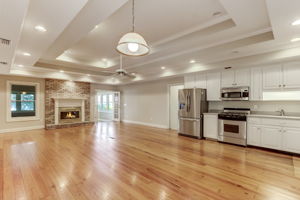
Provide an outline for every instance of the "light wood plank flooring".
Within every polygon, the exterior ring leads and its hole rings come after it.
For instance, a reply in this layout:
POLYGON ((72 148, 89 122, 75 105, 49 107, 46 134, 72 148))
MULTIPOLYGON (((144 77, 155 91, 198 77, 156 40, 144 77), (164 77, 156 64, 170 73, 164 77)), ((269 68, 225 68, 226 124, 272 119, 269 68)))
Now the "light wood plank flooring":
POLYGON ((161 200, 169 199, 206 200, 245 200, 249 199, 276 200, 300 200, 300 159, 292 156, 251 148, 246 148, 210 141, 198 140, 179 136, 173 131, 134 125, 103 122, 93 126, 53 130, 37 130, 14 133, 0 134, 0 199, 9 200, 33 200, 37 199, 58 200, 119 200, 142 199, 161 200))

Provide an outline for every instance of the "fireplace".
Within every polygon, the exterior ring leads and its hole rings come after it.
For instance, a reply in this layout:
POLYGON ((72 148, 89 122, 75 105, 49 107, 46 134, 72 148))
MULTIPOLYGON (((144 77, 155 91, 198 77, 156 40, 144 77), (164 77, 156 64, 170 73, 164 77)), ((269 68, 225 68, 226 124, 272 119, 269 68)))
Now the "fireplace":
POLYGON ((82 121, 81 114, 81 107, 60 107, 59 110, 59 124, 63 124, 72 123, 80 122, 82 121))

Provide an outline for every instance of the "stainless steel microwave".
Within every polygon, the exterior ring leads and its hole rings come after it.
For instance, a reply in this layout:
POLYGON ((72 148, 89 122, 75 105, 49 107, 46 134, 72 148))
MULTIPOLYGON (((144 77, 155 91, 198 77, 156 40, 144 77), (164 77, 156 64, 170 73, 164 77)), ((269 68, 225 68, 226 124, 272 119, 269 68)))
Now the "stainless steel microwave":
POLYGON ((221 100, 226 101, 248 101, 249 99, 249 87, 237 87, 233 88, 222 88, 221 91, 221 100))

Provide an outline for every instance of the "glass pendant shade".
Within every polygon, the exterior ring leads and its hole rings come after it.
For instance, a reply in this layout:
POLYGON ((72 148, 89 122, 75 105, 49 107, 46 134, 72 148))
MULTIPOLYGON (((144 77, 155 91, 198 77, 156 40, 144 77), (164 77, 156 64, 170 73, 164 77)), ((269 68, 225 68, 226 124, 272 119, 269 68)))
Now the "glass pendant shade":
POLYGON ((117 48, 116 48, 119 53, 129 56, 142 56, 148 54, 150 51, 150 49, 147 43, 143 37, 139 34, 134 32, 130 32, 122 36, 119 42, 117 48))

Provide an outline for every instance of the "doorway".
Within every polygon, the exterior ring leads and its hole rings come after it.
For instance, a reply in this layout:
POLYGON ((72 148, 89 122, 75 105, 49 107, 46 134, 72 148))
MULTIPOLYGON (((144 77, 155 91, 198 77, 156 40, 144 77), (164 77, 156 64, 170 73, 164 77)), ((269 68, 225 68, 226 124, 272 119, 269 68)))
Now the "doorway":
POLYGON ((184 89, 184 85, 180 84, 176 84, 174 85, 170 85, 169 88, 169 125, 170 129, 174 130, 178 130, 179 128, 178 110, 179 106, 178 97, 178 92, 180 89, 184 89))
POLYGON ((97 120, 98 121, 120 121, 120 92, 116 91, 98 91, 96 92, 95 101, 95 117, 97 120))

